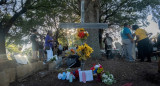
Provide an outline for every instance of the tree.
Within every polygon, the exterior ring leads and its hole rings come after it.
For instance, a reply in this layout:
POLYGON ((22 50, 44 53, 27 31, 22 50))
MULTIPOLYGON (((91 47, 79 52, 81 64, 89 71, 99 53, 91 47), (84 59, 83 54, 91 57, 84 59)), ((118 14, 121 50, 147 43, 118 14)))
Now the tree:
MULTIPOLYGON (((0 51, 0 55, 5 57, 6 55, 5 46, 5 37, 9 37, 11 43, 15 42, 20 43, 20 40, 22 43, 27 41, 21 41, 22 37, 24 37, 28 36, 31 32, 32 28, 39 28, 44 29, 52 28, 56 29, 58 27, 53 27, 52 21, 56 19, 56 22, 81 22, 77 19, 80 19, 80 4, 81 0, 76 0, 73 2, 66 0, 63 1, 59 0, 13 0, 9 1, 5 0, 1 0, 0 3, 0 46, 2 46, 0 51), (73 18, 76 17, 75 19, 73 18), (13 40, 10 39, 15 39, 13 40)), ((133 23, 139 21, 143 21, 144 24, 148 24, 145 20, 146 16, 150 13, 154 15, 153 19, 156 21, 159 16, 159 7, 160 1, 158 0, 99 0, 99 2, 96 0, 84 0, 87 2, 85 7, 90 7, 85 9, 87 13, 86 16, 87 16, 85 21, 88 22, 101 22, 108 23, 109 26, 114 24, 118 24, 119 25, 123 22, 128 22, 133 23), (91 7, 98 9, 96 11, 91 7), (97 4, 93 2, 98 2, 97 4), (90 18, 93 17, 94 15, 94 18, 90 18)), ((99 30, 100 35, 94 38, 100 37, 99 38, 100 42, 101 42, 101 35, 103 31, 104 30, 99 30)), ((88 30, 91 36, 94 32, 88 30)), ((56 35, 59 35, 58 29, 57 31, 56 35)), ((100 52, 98 51, 96 50, 96 52, 100 52)), ((95 40, 96 41, 99 39, 95 40)))
MULTIPOLYGON (((5 13, 3 17, 1 17, 0 26, 0 47, 1 45, 0 53, 1 57, 6 57, 5 41, 5 37, 7 33, 11 27, 14 22, 15 22, 18 17, 27 11, 27 8, 31 2, 30 0, 27 0, 25 4, 24 3, 24 7, 22 7, 20 11, 16 12, 12 17, 9 15, 5 15, 5 13)), ((1 2, 3 2, 2 0, 1 2)), ((13 10, 15 10, 14 8, 13 10)))
MULTIPOLYGON (((0 5, 2 7, 0 11, 0 16, 1 14, 0 21, 0 47, 1 45, 0 53, 0 57, 4 57, 5 59, 6 55, 5 40, 7 35, 9 31, 16 37, 17 34, 15 33, 25 31, 29 33, 31 31, 26 29, 34 27, 40 23, 44 21, 42 21, 36 22, 30 21, 34 19, 36 21, 35 19, 38 18, 40 18, 36 20, 43 20, 43 18, 48 11, 49 9, 47 8, 53 8, 58 7, 59 4, 63 3, 62 2, 55 0, 52 1, 48 0, 16 0, 9 2, 6 0, 1 0, 0 5), (24 26, 22 30, 22 26, 26 23, 29 23, 29 21, 31 25, 25 25, 28 28, 24 28, 24 26), (31 14, 34 14, 38 16, 34 16, 31 14), (17 27, 17 25, 20 25, 21 27, 17 27), (56 3, 60 3, 58 4, 54 4, 56 3), (11 32, 14 31, 16 32, 11 32), (27 26, 31 26, 29 27, 27 26), (39 13, 41 14, 38 14, 39 13)), ((20 38, 23 34, 22 34, 18 37, 20 38)))

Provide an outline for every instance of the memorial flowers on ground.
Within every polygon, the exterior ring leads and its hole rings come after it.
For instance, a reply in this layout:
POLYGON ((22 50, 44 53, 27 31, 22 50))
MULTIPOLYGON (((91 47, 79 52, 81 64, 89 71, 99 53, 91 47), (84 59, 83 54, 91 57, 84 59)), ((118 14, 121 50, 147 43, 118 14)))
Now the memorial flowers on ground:
POLYGON ((104 72, 106 73, 103 73, 102 78, 102 82, 108 85, 113 85, 111 84, 116 83, 116 80, 115 80, 113 75, 108 72, 104 72))
POLYGON ((97 79, 95 79, 99 82, 101 82, 102 79, 101 76, 104 71, 103 67, 101 66, 103 65, 98 64, 96 66, 95 64, 92 68, 91 66, 91 71, 92 69, 94 76, 96 74, 97 75, 97 79))
POLYGON ((103 67, 101 66, 103 65, 98 64, 97 65, 93 65, 93 67, 91 67, 91 69, 93 72, 93 74, 99 73, 103 73, 104 71, 103 67))

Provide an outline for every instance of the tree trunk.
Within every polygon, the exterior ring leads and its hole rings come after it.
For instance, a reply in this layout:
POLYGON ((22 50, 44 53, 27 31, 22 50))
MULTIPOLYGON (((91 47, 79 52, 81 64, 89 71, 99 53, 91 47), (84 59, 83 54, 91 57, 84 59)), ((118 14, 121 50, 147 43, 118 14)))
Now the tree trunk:
MULTIPOLYGON (((88 23, 98 23, 99 21, 99 0, 85 0, 85 22, 88 23)), ((99 32, 98 28, 96 29, 86 29, 88 32, 89 33, 89 37, 87 39, 87 44, 92 47, 94 51, 91 55, 91 57, 101 58, 100 50, 99 41, 99 32)))
POLYGON ((7 59, 6 53, 5 42, 5 32, 0 26, 0 58, 3 59, 7 59))

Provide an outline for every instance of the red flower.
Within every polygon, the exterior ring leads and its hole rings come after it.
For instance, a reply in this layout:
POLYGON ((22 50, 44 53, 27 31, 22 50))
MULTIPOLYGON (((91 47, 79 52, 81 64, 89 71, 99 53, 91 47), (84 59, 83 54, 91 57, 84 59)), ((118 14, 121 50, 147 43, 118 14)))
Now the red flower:
POLYGON ((80 38, 84 38, 85 34, 84 35, 84 31, 80 32, 79 31, 78 35, 80 38))
POLYGON ((95 68, 93 67, 92 66, 90 70, 93 70, 95 68))

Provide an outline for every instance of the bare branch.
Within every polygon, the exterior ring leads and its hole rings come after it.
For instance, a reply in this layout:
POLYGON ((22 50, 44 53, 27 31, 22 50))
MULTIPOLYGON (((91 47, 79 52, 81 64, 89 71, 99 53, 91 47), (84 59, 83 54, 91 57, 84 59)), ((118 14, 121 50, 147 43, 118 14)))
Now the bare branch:
POLYGON ((16 7, 17 2, 18 1, 14 0, 15 4, 14 2, 13 9, 12 8, 13 12, 17 13, 15 9, 16 7))
POLYGON ((21 9, 22 10, 18 12, 13 15, 11 19, 7 22, 4 28, 5 28, 5 33, 7 33, 8 32, 10 28, 19 16, 20 16, 27 11, 27 9, 29 6, 31 2, 31 0, 27 0, 25 3, 25 6, 21 9))

